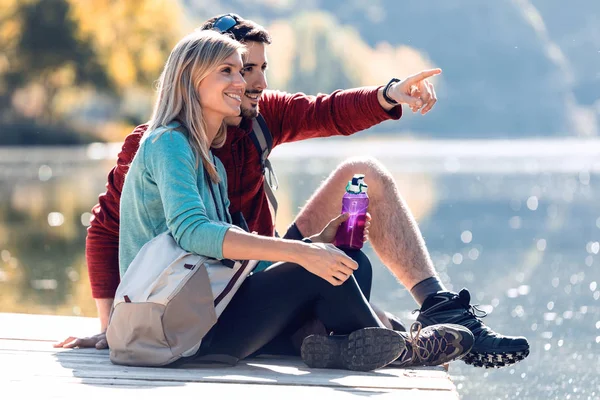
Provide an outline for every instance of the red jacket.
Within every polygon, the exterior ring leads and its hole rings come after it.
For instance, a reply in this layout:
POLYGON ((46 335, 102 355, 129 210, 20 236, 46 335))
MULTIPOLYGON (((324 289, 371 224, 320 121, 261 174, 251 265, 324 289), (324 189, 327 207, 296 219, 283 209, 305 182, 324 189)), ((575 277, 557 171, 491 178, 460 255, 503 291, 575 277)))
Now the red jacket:
MULTIPOLYGON (((377 98, 377 87, 337 91, 329 95, 307 96, 303 94, 290 94, 274 91, 264 91, 259 104, 260 111, 273 137, 273 147, 288 142, 337 135, 350 135, 389 119, 400 119, 402 107, 396 107, 388 113, 380 105, 377 98)), ((125 140, 116 165, 109 173, 106 193, 99 195, 99 202, 92 210, 93 216, 86 240, 86 256, 93 298, 113 298, 120 280, 118 262, 119 224, 119 204, 125 176, 139 146, 139 142, 148 125, 139 125, 125 140)), ((228 182, 228 194, 231 202, 230 213, 242 211, 251 230, 267 236, 273 236, 272 220, 264 188, 259 155, 249 136, 252 128, 251 121, 244 119, 239 127, 229 127, 226 142, 223 148, 212 150, 223 163, 227 172, 228 182)))

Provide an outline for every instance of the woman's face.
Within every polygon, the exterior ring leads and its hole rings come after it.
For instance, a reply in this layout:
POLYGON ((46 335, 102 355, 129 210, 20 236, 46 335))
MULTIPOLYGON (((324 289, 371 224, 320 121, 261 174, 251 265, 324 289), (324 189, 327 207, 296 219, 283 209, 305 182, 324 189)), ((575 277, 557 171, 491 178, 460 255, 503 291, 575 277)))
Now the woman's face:
POLYGON ((216 115, 224 117, 234 117, 240 115, 241 98, 244 92, 246 83, 242 77, 241 72, 243 65, 241 55, 236 51, 220 65, 202 80, 198 88, 200 103, 203 113, 216 115))

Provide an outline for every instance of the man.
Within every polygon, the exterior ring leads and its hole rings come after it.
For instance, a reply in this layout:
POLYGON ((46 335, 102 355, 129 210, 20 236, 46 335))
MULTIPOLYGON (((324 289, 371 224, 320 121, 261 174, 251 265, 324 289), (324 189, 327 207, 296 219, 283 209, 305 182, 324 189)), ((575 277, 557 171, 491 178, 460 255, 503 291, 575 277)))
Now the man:
MULTIPOLYGON (((406 104, 415 112, 428 113, 437 101, 434 86, 426 79, 442 72, 438 69, 424 71, 401 81, 394 79, 386 85, 337 91, 329 95, 310 96, 268 91, 265 73, 267 66, 266 47, 271 41, 269 34, 258 25, 232 14, 209 19, 201 29, 216 29, 247 44, 248 52, 243 74, 247 84, 242 101, 242 116, 231 121, 225 146, 213 151, 222 161, 227 171, 231 214, 241 212, 247 221, 250 230, 262 235, 274 235, 273 222, 264 190, 260 157, 249 136, 252 129, 251 119, 261 114, 273 136, 274 146, 288 142, 335 135, 349 135, 390 119, 399 119, 402 113, 401 104, 406 104)), ((339 214, 340 201, 346 184, 356 172, 369 176, 370 213, 373 219, 370 231, 371 244, 382 261, 410 292, 421 309, 417 320, 425 326, 443 323, 455 323, 469 328, 475 337, 475 345, 463 361, 476 366, 497 367, 511 364, 525 358, 530 351, 526 338, 501 336, 485 326, 475 314, 471 305, 469 292, 464 289, 458 294, 447 291, 437 276, 417 224, 399 193, 392 176, 378 161, 371 158, 358 158, 341 163, 308 201, 286 233, 285 238, 300 239, 319 233, 323 221, 329 221, 339 214)), ((86 254, 93 295, 97 303, 102 333, 106 330, 110 309, 119 280, 117 256, 118 250, 119 201, 124 178, 146 126, 141 124, 125 141, 116 166, 110 173, 106 193, 102 194, 93 210, 94 218, 88 231, 86 254)), ((70 338, 56 346, 106 348, 105 335, 101 334, 85 339, 70 338)))

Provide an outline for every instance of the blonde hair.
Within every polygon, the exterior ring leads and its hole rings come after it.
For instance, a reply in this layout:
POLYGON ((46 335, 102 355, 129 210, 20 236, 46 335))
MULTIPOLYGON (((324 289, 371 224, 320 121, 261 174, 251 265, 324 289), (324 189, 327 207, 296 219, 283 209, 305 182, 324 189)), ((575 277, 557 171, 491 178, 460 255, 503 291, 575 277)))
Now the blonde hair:
POLYGON ((221 126, 212 143, 208 143, 206 132, 206 124, 203 117, 198 90, 201 81, 235 52, 243 52, 244 48, 242 44, 227 36, 214 31, 195 31, 179 41, 170 54, 159 79, 157 89, 158 95, 147 132, 163 127, 176 120, 188 131, 188 138, 197 158, 197 165, 200 158, 212 181, 216 183, 220 181, 218 173, 210 158, 210 147, 221 148, 225 142, 227 133, 225 123, 221 126))

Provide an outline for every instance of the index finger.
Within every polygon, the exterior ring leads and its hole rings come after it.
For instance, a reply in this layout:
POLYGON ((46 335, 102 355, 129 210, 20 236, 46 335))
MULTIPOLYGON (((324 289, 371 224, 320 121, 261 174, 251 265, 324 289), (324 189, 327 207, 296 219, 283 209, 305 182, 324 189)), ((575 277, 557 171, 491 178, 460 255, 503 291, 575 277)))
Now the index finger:
POLYGON ((73 341, 77 339, 76 337, 71 336, 66 339, 58 343, 53 344, 53 347, 56 348, 60 348, 64 346, 64 345, 73 341))
POLYGON ((435 68, 437 69, 431 69, 422 71, 414 75, 408 77, 403 81, 409 84, 415 84, 425 79, 441 74, 442 70, 439 68, 435 68))

